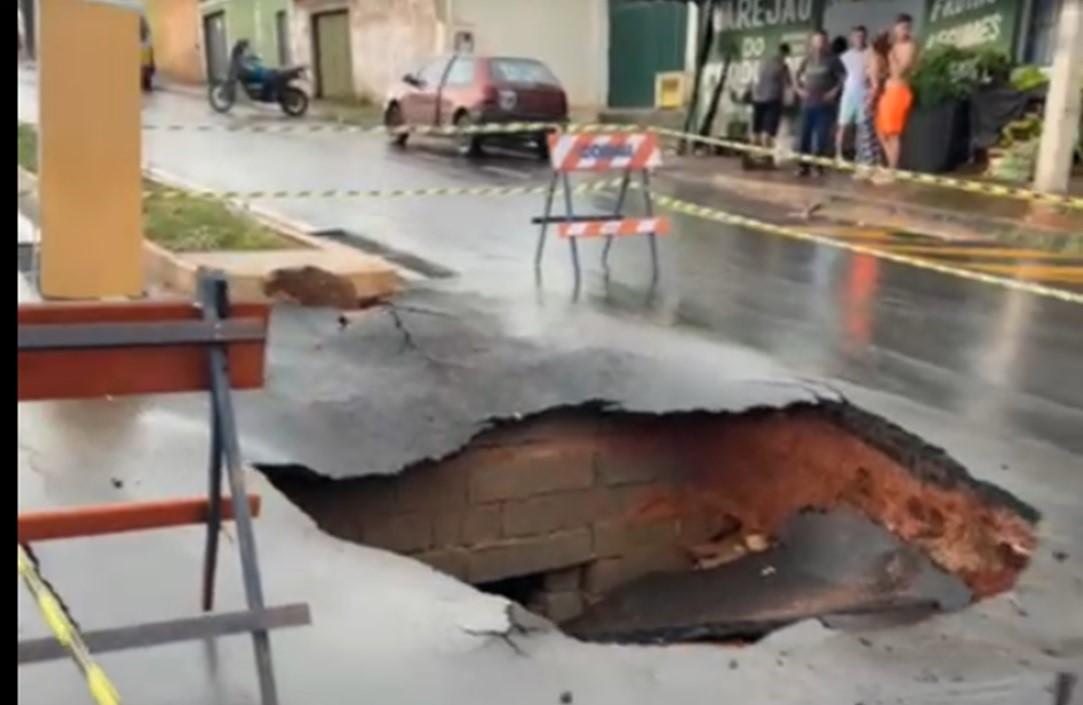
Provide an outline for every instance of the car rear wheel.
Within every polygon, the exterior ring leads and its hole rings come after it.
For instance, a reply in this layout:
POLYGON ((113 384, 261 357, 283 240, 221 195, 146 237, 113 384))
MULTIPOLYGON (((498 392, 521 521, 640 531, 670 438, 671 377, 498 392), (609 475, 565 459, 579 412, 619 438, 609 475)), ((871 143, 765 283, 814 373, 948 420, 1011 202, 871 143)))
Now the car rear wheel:
MULTIPOLYGON (((481 138, 476 134, 456 134, 456 148, 460 155, 471 157, 475 157, 481 155, 481 138)), ((458 129, 467 129, 474 126, 476 123, 467 112, 461 112, 454 119, 454 126, 458 129)))
POLYGON ((388 136, 391 143, 396 146, 401 147, 405 146, 409 136, 407 132, 395 132, 394 130, 405 126, 405 121, 399 104, 391 104, 385 112, 384 125, 388 132, 388 136))

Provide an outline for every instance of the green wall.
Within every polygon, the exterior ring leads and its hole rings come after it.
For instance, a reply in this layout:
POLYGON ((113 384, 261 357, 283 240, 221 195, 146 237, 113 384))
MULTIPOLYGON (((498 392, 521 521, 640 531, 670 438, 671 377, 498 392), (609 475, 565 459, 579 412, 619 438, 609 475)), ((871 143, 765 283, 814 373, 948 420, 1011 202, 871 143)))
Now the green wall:
POLYGON ((221 10, 225 10, 228 43, 230 47, 239 39, 248 38, 253 48, 267 66, 277 66, 279 57, 276 22, 276 13, 280 11, 288 11, 291 0, 211 0, 201 4, 201 13, 205 15, 221 10))
POLYGON ((644 108, 654 106, 655 75, 660 72, 683 70, 687 29, 687 9, 683 3, 657 2, 650 0, 609 0, 610 47, 609 52, 609 106, 644 108))

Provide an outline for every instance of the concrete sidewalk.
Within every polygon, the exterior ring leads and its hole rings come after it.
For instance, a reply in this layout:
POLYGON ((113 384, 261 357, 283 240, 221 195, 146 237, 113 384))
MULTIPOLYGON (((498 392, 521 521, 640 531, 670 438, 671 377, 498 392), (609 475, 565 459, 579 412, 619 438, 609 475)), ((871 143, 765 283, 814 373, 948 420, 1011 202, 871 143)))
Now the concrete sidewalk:
POLYGON ((898 182, 879 186, 854 179, 849 172, 831 172, 821 176, 797 177, 790 167, 751 170, 744 168, 739 158, 708 156, 687 156, 669 158, 664 175, 678 182, 710 186, 728 195, 770 206, 784 208, 786 219, 807 220, 813 216, 846 224, 871 225, 931 235, 950 240, 975 240, 1004 239, 1057 249, 1083 249, 1083 213, 1014 199, 962 192, 945 188, 898 182))

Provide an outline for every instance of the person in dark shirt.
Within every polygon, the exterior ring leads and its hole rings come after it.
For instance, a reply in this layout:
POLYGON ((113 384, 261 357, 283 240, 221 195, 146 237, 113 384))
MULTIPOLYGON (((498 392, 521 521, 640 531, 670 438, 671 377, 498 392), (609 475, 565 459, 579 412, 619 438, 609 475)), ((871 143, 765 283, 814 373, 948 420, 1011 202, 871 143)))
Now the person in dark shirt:
POLYGON ((765 59, 761 62, 752 94, 753 107, 752 130, 753 144, 764 147, 772 147, 778 132, 783 110, 783 103, 786 90, 792 89, 792 79, 787 63, 791 52, 789 44, 781 43, 776 55, 765 59))
MULTIPOLYGON (((810 36, 808 51, 798 70, 796 78, 796 92, 802 101, 799 151, 804 154, 824 157, 830 148, 832 127, 836 104, 845 78, 845 70, 838 58, 829 48, 827 34, 820 29, 810 36)), ((798 175, 805 176, 809 174, 808 164, 801 164, 798 175)), ((823 168, 817 165, 817 173, 823 173, 823 168)))

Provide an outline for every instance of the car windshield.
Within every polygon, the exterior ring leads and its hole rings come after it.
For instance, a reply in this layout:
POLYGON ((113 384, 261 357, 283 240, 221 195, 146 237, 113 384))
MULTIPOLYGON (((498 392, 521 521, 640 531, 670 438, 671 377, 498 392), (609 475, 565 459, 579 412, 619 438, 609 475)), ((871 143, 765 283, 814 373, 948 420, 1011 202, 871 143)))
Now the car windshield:
POLYGON ((494 80, 500 83, 517 84, 543 84, 559 86, 559 81, 545 65, 539 61, 527 59, 513 59, 502 58, 491 60, 490 65, 494 80))

